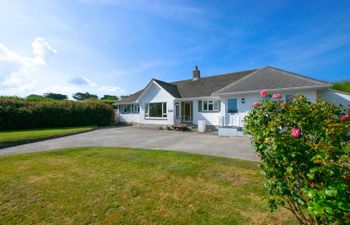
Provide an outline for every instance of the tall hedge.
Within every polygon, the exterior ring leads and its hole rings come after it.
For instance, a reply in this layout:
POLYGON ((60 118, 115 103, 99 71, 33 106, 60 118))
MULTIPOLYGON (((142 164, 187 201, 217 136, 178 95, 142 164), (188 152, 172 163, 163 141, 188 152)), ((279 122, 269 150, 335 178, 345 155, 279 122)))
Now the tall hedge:
POLYGON ((90 101, 78 102, 66 100, 64 101, 50 101, 34 102, 17 98, 0 98, 0 130, 35 128, 56 127, 78 126, 93 125, 108 125, 112 123, 114 119, 114 111, 111 106, 101 102, 95 101, 90 101))

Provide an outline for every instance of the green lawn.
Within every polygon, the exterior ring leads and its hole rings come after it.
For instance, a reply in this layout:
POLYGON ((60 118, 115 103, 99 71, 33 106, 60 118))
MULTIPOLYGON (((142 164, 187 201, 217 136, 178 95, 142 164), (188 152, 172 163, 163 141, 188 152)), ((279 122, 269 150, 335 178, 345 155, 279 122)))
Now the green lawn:
POLYGON ((52 136, 69 134, 83 131, 87 131, 93 129, 93 127, 68 127, 64 128, 52 128, 32 129, 24 130, 4 131, 0 131, 0 142, 11 142, 25 140, 29 140, 39 138, 43 138, 52 136))
POLYGON ((273 213, 269 211, 265 198, 266 192, 263 187, 263 178, 259 175, 257 162, 175 152, 109 148, 78 148, 12 156, 0 157, 0 224, 158 224, 269 224, 297 224, 292 215, 287 211, 283 210, 273 213))

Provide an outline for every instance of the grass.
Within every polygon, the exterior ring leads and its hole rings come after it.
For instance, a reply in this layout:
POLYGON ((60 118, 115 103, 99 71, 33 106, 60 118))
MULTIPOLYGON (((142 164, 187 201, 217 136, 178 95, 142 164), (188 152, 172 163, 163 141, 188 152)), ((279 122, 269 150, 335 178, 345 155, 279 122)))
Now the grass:
POLYGON ((342 81, 336 82, 332 85, 332 89, 333 89, 345 92, 350 93, 350 80, 346 80, 342 81))
POLYGON ((182 224, 270 224, 297 224, 292 215, 288 211, 282 210, 272 213, 268 209, 262 177, 258 173, 258 162, 174 152, 113 148, 78 148, 12 156, 0 157, 0 224, 182 224))
POLYGON ((93 127, 67 127, 65 128, 50 128, 34 129, 22 130, 4 131, 0 131, 0 142, 13 142, 17 141, 30 140, 40 138, 44 138, 58 135, 62 135, 86 131, 93 129, 93 127))

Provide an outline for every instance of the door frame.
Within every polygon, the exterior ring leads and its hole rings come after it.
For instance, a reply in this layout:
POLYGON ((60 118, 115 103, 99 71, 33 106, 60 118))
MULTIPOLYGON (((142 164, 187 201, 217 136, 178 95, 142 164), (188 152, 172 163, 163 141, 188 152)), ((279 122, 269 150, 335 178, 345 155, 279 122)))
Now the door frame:
POLYGON ((182 101, 180 105, 181 105, 180 110, 181 119, 181 123, 192 123, 193 121, 193 101, 182 101), (188 109, 189 107, 189 115, 185 115, 185 114, 188 109))

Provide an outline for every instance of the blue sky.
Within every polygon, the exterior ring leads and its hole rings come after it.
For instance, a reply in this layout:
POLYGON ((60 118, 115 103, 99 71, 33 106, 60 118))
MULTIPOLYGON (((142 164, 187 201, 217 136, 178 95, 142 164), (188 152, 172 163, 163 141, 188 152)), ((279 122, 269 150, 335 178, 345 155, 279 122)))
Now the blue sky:
POLYGON ((191 78, 192 71, 195 65, 199 66, 202 76, 206 76, 229 72, 261 67, 269 65, 327 81, 350 79, 350 1, 289 1, 279 0, 249 1, 203 1, 119 0, 46 0, 26 1, 0 0, 0 95, 12 95, 25 96, 32 93, 40 94, 51 91, 70 95, 78 91, 88 91, 99 95, 108 94, 120 95, 129 94, 145 86, 153 78, 169 81, 191 78))

